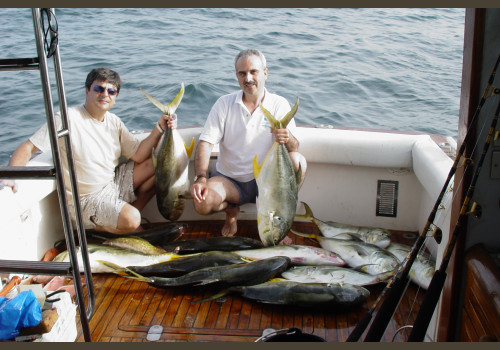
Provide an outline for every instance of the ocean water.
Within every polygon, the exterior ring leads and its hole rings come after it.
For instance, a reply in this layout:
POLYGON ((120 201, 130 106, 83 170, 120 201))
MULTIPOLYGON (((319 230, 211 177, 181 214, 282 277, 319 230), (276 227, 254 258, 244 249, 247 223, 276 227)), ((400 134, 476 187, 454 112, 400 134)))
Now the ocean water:
MULTIPOLYGON (((234 72, 234 57, 241 49, 259 48, 266 56, 269 75, 266 85, 269 91, 283 95, 292 105, 298 95, 301 101, 295 118, 298 124, 340 126, 425 132, 456 137, 458 123, 465 9, 416 8, 306 9, 285 8, 271 9, 153 8, 115 9, 64 8, 55 10, 59 31, 59 44, 67 102, 69 106, 85 102, 84 80, 92 67, 107 66, 119 72, 124 82, 113 111, 122 118, 130 130, 151 129, 161 114, 140 92, 140 87, 161 102, 169 103, 178 91, 182 81, 187 89, 177 112, 179 126, 203 125, 212 105, 219 96, 239 89, 234 72)), ((6 165, 13 151, 46 121, 39 71, 0 72, 0 165, 6 165)), ((31 9, 1 8, 0 13, 0 58, 36 57, 31 9)), ((48 60, 56 112, 59 110, 54 81, 53 62, 48 60)))

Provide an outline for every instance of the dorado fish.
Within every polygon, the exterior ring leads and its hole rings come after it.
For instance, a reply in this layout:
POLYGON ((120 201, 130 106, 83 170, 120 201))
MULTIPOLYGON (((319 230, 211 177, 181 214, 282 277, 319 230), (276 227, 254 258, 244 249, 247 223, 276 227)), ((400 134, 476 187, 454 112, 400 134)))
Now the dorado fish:
MULTIPOLYGON (((269 246, 276 245, 286 237, 292 224, 296 210, 298 197, 298 189, 301 177, 301 169, 296 173, 285 145, 274 142, 261 165, 258 165, 257 154, 254 159, 253 166, 254 175, 257 183, 259 193, 256 204, 257 208, 257 220, 259 235, 261 240, 265 246, 269 246)), ((261 104, 260 106, 268 120, 272 128, 277 129, 286 127, 295 114, 298 108, 298 97, 295 106, 278 122, 261 104)))
POLYGON ((275 256, 286 256, 290 258, 292 265, 325 265, 342 266, 347 263, 337 254, 328 250, 311 246, 295 245, 279 245, 275 246, 257 249, 241 250, 232 252, 246 258, 255 259, 263 259, 275 256))
POLYGON ((304 283, 344 283, 361 286, 375 284, 386 280, 392 276, 395 271, 390 271, 376 275, 372 275, 352 269, 343 267, 329 266, 293 266, 282 273, 282 277, 288 280, 304 283))
MULTIPOLYGON (((174 240, 180 237, 184 233, 186 224, 169 223, 158 227, 155 227, 141 231, 138 231, 120 235, 120 237, 138 237, 143 239, 147 241, 151 244, 156 245, 162 243, 166 243, 174 240)), ((86 236, 92 238, 103 240, 112 239, 118 236, 115 234, 102 231, 89 230, 85 230, 86 236)))
MULTIPOLYGON (((190 197, 189 191, 188 168, 189 162, 194 146, 194 137, 189 147, 187 147, 177 129, 172 130, 167 127, 161 141, 158 152, 153 148, 152 156, 155 173, 155 180, 156 194, 158 209, 165 219, 172 221, 176 220, 182 215, 185 204, 185 198, 190 197)), ((181 84, 181 88, 179 92, 169 105, 164 105, 159 102, 141 90, 146 97, 159 109, 166 115, 173 115, 184 94, 184 84, 181 84)))
MULTIPOLYGON (((175 278, 151 277, 145 277, 131 271, 134 276, 124 276, 126 277, 146 282, 153 287, 162 288, 190 286, 206 286, 222 288, 226 288, 236 285, 250 285, 262 283, 282 273, 289 265, 291 259, 284 257, 275 257, 241 264, 233 264, 224 266, 210 267, 197 270, 175 278)), ((102 261, 103 264, 113 267, 113 264, 102 261)), ((121 272, 123 268, 115 266, 117 272, 121 272)))
POLYGON ((149 243, 150 242, 138 237, 130 236, 128 237, 118 237, 106 240, 101 244, 105 245, 127 249, 137 252, 149 255, 155 255, 162 254, 166 253, 166 251, 149 243))
POLYGON ((216 295, 196 302, 202 302, 212 300, 228 294, 238 294, 244 297, 258 302, 270 304, 287 305, 302 307, 311 307, 346 308, 356 306, 364 302, 369 296, 369 292, 365 287, 346 284, 309 283, 305 283, 283 280, 274 280, 256 285, 232 287, 216 295))
POLYGON ((200 238, 185 240, 181 240, 161 245, 161 247, 167 251, 179 254, 189 254, 214 250, 217 251, 228 251, 259 248, 262 247, 262 243, 259 241, 251 238, 238 236, 234 236, 232 237, 212 237, 200 238))
POLYGON ((159 263, 147 266, 128 266, 127 269, 131 270, 138 274, 143 276, 172 277, 178 277, 183 275, 203 268, 221 266, 242 263, 246 262, 243 258, 236 254, 228 252, 216 251, 204 252, 206 253, 182 256, 173 260, 159 263))
POLYGON ((305 203, 301 202, 306 210, 305 214, 296 214, 295 217, 309 220, 316 224, 323 236, 331 238, 345 239, 349 239, 350 236, 343 234, 348 233, 358 238, 367 243, 376 245, 382 248, 386 248, 391 242, 391 235, 388 230, 380 228, 357 226, 344 224, 330 221, 326 222, 320 220, 314 217, 313 213, 309 206, 305 203))
POLYGON ((349 266, 360 269, 364 272, 374 275, 395 270, 399 265, 399 260, 393 254, 386 250, 371 244, 366 243, 354 237, 353 240, 346 240, 333 238, 329 238, 313 234, 309 234, 301 233, 291 230, 295 234, 305 237, 316 239, 322 247, 338 254, 344 259, 349 266))
MULTIPOLYGON (((88 244, 87 247, 90 265, 92 273, 107 273, 115 271, 100 263, 101 260, 111 262, 115 264, 123 266, 134 265, 142 266, 155 264, 160 262, 169 261, 180 256, 175 254, 169 253, 157 255, 149 255, 136 252, 126 249, 101 245, 88 244)), ((53 261, 58 262, 69 262, 69 254, 67 250, 65 250, 55 257, 53 261)), ((83 271, 83 264, 80 247, 77 247, 77 257, 80 270, 83 271)))
MULTIPOLYGON (((411 281, 412 281, 421 287, 427 290, 433 276, 435 272, 435 262, 430 255, 423 252, 418 253, 416 258, 410 269, 409 276, 411 281)), ((402 244, 394 242, 386 249, 395 255, 401 263, 403 261, 410 251, 412 247, 402 244)))

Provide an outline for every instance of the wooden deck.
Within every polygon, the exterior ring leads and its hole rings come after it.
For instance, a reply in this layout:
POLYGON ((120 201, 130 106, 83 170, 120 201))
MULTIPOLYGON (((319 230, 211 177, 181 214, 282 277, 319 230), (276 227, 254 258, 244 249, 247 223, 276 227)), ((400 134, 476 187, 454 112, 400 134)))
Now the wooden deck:
MULTIPOLYGON (((346 311, 316 310, 267 305, 251 301, 238 296, 227 296, 218 300, 194 304, 190 302, 210 296, 211 292, 200 289, 160 289, 152 287, 145 283, 110 274, 95 274, 93 278, 95 287, 96 305, 94 314, 89 323, 93 342, 145 342, 148 331, 152 325, 161 325, 164 329, 158 342, 255 342, 268 327, 277 330, 295 327, 301 329, 303 333, 314 334, 330 342, 344 342, 359 321, 372 306, 384 286, 378 285, 368 287, 371 293, 369 299, 361 306, 346 311)), ((402 327, 413 324, 425 291, 412 284, 410 284, 383 337, 384 342, 405 342, 411 329, 402 327)), ((201 222, 186 222, 187 226, 186 231, 180 239, 218 236, 223 223, 222 221, 205 221, 201 222)), ((240 221, 238 235, 259 239, 256 222, 240 221)), ((316 226, 310 223, 296 222, 293 226, 294 230, 310 233, 319 232, 316 226)), ((393 242, 412 244, 402 232, 393 232, 393 242)), ((316 245, 308 239, 289 234, 295 244, 316 245)), ((77 318, 78 333, 77 342, 85 341, 77 318)))

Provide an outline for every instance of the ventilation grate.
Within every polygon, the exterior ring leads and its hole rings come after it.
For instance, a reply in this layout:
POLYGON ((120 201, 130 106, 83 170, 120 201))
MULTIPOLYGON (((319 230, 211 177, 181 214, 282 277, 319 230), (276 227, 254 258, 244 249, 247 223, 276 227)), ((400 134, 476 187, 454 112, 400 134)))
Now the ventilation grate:
POLYGON ((397 217, 397 207, 398 185, 398 181, 378 180, 377 189, 377 197, 376 212, 376 216, 393 217, 397 217))

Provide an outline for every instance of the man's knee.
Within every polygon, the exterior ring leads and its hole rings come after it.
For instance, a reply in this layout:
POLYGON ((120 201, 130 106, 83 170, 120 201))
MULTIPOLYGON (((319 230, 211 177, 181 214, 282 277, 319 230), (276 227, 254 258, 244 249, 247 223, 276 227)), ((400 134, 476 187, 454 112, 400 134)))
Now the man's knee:
POLYGON ((119 216, 117 229, 124 230, 132 232, 140 226, 141 220, 141 215, 138 209, 127 203, 122 209, 119 216))

